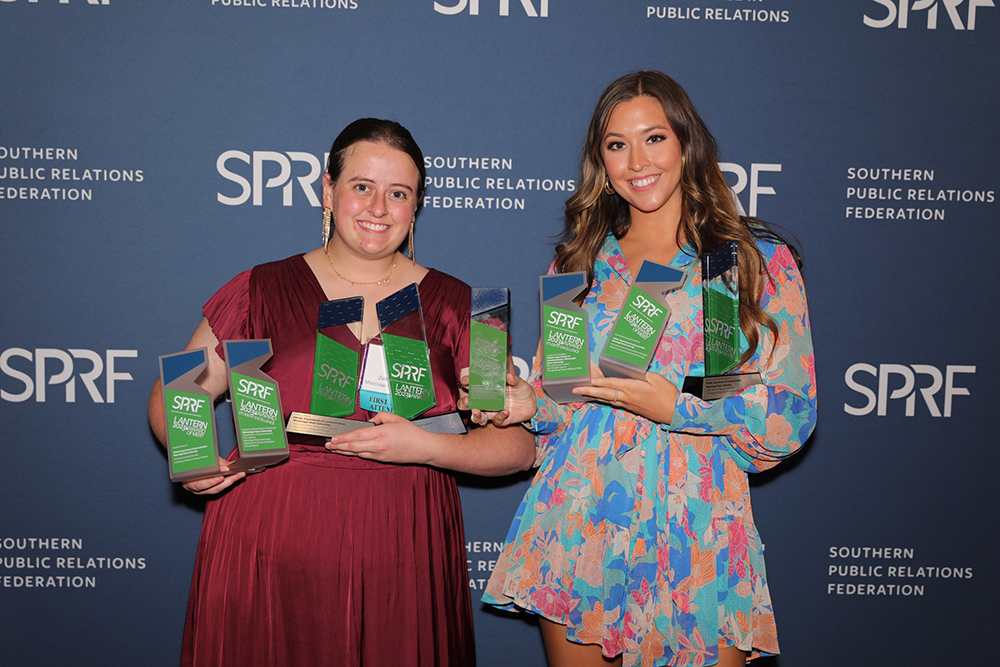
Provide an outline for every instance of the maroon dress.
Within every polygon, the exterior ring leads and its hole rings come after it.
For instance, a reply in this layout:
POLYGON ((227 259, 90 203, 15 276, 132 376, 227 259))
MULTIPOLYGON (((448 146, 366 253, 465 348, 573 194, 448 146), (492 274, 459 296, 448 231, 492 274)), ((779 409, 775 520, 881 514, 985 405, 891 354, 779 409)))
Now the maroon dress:
MULTIPOLYGON (((290 435, 290 460, 245 479, 207 505, 194 570, 184 634, 182 665, 297 666, 329 665, 462 666, 474 664, 474 642, 461 510, 456 482, 450 474, 430 467, 385 464, 330 453, 319 442, 290 435)), ((203 311, 218 339, 271 338, 273 357, 263 369, 278 382, 284 413, 309 410, 317 313, 326 296, 304 258, 299 255, 238 274, 207 302, 203 311)), ((455 411, 459 371, 468 361, 469 286, 432 269, 419 284, 437 401, 427 415, 455 411)), ((359 410, 352 418, 367 419, 371 414, 359 410)))

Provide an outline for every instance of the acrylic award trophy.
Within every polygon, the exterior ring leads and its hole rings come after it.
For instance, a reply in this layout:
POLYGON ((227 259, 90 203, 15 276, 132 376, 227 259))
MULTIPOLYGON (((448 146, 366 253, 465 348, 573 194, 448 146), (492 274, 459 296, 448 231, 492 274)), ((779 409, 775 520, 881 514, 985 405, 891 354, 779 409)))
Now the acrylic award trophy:
POLYGON ((685 272, 645 259, 641 265, 616 320, 599 360, 599 366, 606 377, 643 379, 668 319, 670 311, 665 299, 665 293, 683 285, 686 277, 685 272))
POLYGON ((392 402, 392 412, 407 419, 412 419, 435 405, 435 395, 429 355, 417 284, 413 283, 380 301, 376 304, 392 402))
POLYGON ((586 399, 571 392, 574 387, 590 385, 589 331, 587 313, 573 301, 587 287, 586 274, 581 272, 540 276, 540 294, 543 348, 543 364, 542 368, 543 388, 556 403, 578 402, 586 399))
POLYGON ((309 413, 291 412, 286 428, 288 432, 329 438, 358 428, 370 426, 369 422, 342 418, 356 413, 361 347, 359 339, 350 328, 352 324, 357 324, 359 332, 364 310, 364 298, 357 296, 323 302, 319 308, 310 409, 309 413))
POLYGON ((237 460, 229 464, 230 471, 258 472, 264 468, 281 462, 288 458, 288 449, 284 426, 284 420, 277 383, 260 369, 272 355, 271 343, 269 339, 255 340, 227 340, 223 342, 239 456, 237 460))
POLYGON ((715 400, 733 395, 747 387, 761 383, 760 373, 729 373, 740 364, 739 280, 738 246, 736 241, 730 241, 702 257, 703 325, 705 360, 705 377, 688 376, 684 381, 683 392, 694 395, 704 400, 715 400))
POLYGON ((195 382, 207 366, 207 347, 194 350, 160 356, 159 361, 166 432, 170 479, 177 483, 221 474, 220 470, 216 430, 214 420, 214 406, 211 394, 195 382))
POLYGON ((507 288, 473 288, 471 292, 471 311, 469 361, 469 408, 486 411, 502 411, 505 407, 507 360, 508 353, 509 309, 510 294, 507 288))
POLYGON ((355 413, 361 346, 360 342, 350 329, 350 325, 357 324, 359 332, 363 318, 364 298, 358 296, 324 302, 320 307, 319 314, 310 413, 336 417, 344 417, 355 413))

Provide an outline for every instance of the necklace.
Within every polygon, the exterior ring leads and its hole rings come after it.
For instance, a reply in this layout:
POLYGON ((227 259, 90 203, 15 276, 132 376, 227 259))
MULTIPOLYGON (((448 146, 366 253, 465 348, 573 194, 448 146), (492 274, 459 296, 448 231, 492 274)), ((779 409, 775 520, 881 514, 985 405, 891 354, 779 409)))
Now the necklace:
POLYGON ((354 286, 373 285, 382 285, 390 283, 392 273, 396 266, 396 260, 395 257, 389 271, 383 279, 372 281, 356 281, 349 278, 340 273, 333 264, 329 251, 329 245, 327 245, 325 251, 329 264, 337 276, 343 280, 354 286))

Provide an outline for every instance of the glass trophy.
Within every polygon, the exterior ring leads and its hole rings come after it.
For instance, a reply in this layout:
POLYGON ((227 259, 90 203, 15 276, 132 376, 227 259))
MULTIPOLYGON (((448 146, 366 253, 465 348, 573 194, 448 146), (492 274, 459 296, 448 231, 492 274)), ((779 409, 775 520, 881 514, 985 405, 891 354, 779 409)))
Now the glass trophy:
POLYGON ((670 311, 665 298, 666 293, 683 285, 686 277, 685 272, 648 260, 643 260, 623 304, 599 360, 599 366, 606 377, 643 379, 667 322, 670 311))
POLYGON ((583 308, 575 303, 575 299, 588 287, 584 271, 540 276, 540 296, 543 349, 542 379, 544 389, 552 399, 558 403, 578 402, 586 399, 571 392, 574 387, 591 385, 590 368, 588 317, 583 308))
POLYGON ((170 479, 174 482, 183 482, 220 474, 217 436, 214 418, 214 406, 211 394, 196 383, 197 379, 207 367, 207 348, 203 348, 160 356, 159 361, 165 422, 170 479))
POLYGON ((271 343, 269 339, 256 340, 228 340, 223 342, 239 456, 237 460, 229 464, 230 472, 255 472, 288 459, 288 448, 284 425, 284 417, 277 383, 260 369, 272 355, 271 343))
POLYGON ((760 373, 729 373, 740 364, 739 276, 738 245, 736 241, 730 241, 702 257, 703 323, 705 377, 689 376, 684 381, 683 391, 705 400, 715 400, 733 395, 747 387, 761 383, 760 373))
POLYGON ((505 407, 507 360, 508 352, 509 310, 510 294, 508 288, 479 288, 473 287, 471 291, 471 311, 469 359, 469 408, 486 411, 502 411, 505 407))
POLYGON ((435 393, 417 283, 413 283, 380 301, 376 304, 388 375, 393 412, 407 419, 412 419, 435 405, 435 393))
POLYGON ((359 332, 365 306, 363 297, 358 296, 324 302, 319 310, 310 413, 335 417, 344 417, 355 413, 361 351, 360 341, 349 327, 357 323, 359 332))
POLYGON ((364 300, 361 296, 326 301, 319 306, 313 378, 309 413, 291 412, 285 430, 293 433, 327 438, 371 425, 369 422, 342 418, 356 413, 362 343, 351 329, 351 324, 358 324, 358 331, 363 320, 364 300))

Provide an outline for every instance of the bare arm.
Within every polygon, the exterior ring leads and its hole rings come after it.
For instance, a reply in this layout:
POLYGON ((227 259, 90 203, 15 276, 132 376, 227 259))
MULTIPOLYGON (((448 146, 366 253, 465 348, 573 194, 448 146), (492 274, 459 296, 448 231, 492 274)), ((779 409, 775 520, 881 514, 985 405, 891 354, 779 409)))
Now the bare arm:
POLYGON ((498 427, 492 424, 474 429, 466 435, 436 434, 424 431, 401 417, 388 413, 379 413, 374 419, 377 427, 360 429, 332 438, 326 447, 337 453, 386 462, 427 465, 455 471, 487 476, 502 476, 529 469, 535 460, 534 436, 519 426, 498 427))

